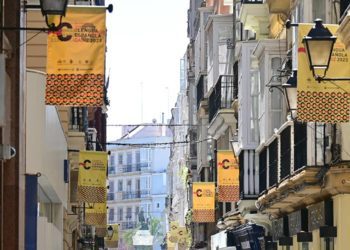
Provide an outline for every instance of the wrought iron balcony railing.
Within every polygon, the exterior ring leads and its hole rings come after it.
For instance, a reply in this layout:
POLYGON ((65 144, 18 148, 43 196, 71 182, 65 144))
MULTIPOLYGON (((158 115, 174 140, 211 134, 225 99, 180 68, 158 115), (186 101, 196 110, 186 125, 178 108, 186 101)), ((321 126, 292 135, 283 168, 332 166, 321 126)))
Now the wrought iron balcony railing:
POLYGON ((141 191, 139 190, 137 191, 129 191, 123 192, 122 197, 123 200, 128 199, 137 199, 141 198, 141 191))
POLYGON ((139 172, 145 172, 150 171, 150 163, 137 163, 135 164, 129 164, 120 166, 115 169, 117 171, 114 173, 122 173, 139 172))
POLYGON ((136 228, 137 224, 137 222, 135 221, 128 221, 126 222, 122 222, 118 223, 120 226, 122 230, 132 229, 136 228))
POLYGON ((237 92, 238 86, 236 82, 234 81, 234 77, 231 75, 221 75, 218 80, 213 90, 213 91, 209 97, 209 122, 211 122, 214 117, 220 109, 222 109, 231 108, 231 107, 233 100, 237 98, 237 92))

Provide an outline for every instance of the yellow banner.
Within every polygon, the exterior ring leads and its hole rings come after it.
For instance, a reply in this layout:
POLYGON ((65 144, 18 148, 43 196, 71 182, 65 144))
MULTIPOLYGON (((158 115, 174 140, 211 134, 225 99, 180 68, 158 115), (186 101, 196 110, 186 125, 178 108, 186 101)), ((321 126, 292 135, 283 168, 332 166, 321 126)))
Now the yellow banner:
MULTIPOLYGON (((47 73, 46 96, 46 104, 51 105, 90 106, 102 106, 104 97, 105 48, 106 40, 106 26, 105 21, 106 11, 105 7, 75 7, 67 7, 66 16, 62 18, 62 22, 57 32, 49 32, 48 36, 47 55, 47 73)), ((54 22, 59 23, 58 18, 54 22)))
POLYGON ((225 151, 217 151, 217 158, 218 180, 218 201, 223 202, 235 202, 239 200, 239 166, 236 158, 231 150, 225 151))
POLYGON ((107 228, 107 232, 109 226, 112 226, 113 230, 113 232, 112 236, 106 236, 104 242, 105 240, 105 247, 108 248, 116 248, 118 247, 119 235, 119 225, 117 224, 112 224, 114 225, 109 225, 107 228))
MULTIPOLYGON (((320 83, 315 80, 310 69, 305 47, 302 42, 304 36, 308 34, 313 25, 311 24, 299 24, 298 29, 298 69, 297 82, 298 100, 297 104, 298 120, 305 122, 319 122, 332 123, 349 122, 350 114, 350 81, 324 81, 320 83)), ((329 67, 326 77, 331 78, 347 77, 350 76, 350 59, 348 55, 349 53, 340 39, 337 39, 336 43, 335 43, 329 67)), ((338 25, 323 25, 326 27, 335 35, 338 25)))
POLYGON ((106 217, 107 212, 107 208, 106 203, 94 203, 90 204, 88 203, 86 204, 85 215, 85 224, 90 225, 101 226, 105 227, 107 223, 107 215, 106 217))
POLYGON ((205 222, 215 222, 215 184, 212 182, 194 182, 193 185, 193 221, 198 223, 205 222))
POLYGON ((169 240, 174 243, 178 242, 178 234, 179 222, 175 221, 171 221, 170 223, 169 240))
POLYGON ((106 203, 106 180, 107 158, 107 152, 85 151, 81 151, 79 154, 79 164, 78 187, 78 199, 80 202, 95 203, 106 203))
POLYGON ((167 234, 167 249, 171 250, 169 249, 175 249, 175 244, 172 240, 171 242, 171 235, 169 231, 167 234))

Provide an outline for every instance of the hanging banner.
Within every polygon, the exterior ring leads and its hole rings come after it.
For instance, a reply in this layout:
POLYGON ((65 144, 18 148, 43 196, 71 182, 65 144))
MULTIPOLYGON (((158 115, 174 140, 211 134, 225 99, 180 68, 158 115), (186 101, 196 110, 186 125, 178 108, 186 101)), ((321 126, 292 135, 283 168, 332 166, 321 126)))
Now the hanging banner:
MULTIPOLYGON (((315 80, 309 66, 306 50, 302 42, 304 36, 308 34, 313 25, 311 24, 299 24, 298 29, 298 60, 297 91, 297 104, 298 120, 305 122, 313 122, 336 123, 349 122, 350 114, 350 81, 338 81, 334 82, 330 81, 323 81, 320 83, 315 80)), ((327 73, 327 78, 347 77, 350 76, 350 62, 349 51, 346 50, 344 45, 339 38, 338 38, 335 44, 327 73)), ((335 34, 339 25, 323 25, 326 27, 334 34, 335 34)))
POLYGON ((119 234, 119 226, 118 224, 108 225, 107 230, 110 225, 113 229, 113 234, 110 236, 106 236, 105 239, 105 248, 118 248, 119 234))
POLYGON ((171 221, 170 223, 169 240, 174 243, 178 242, 178 234, 179 222, 175 221, 171 221))
POLYGON ((78 201, 82 202, 91 203, 106 203, 106 180, 107 158, 107 152, 85 151, 81 151, 79 154, 79 162, 78 185, 78 201))
MULTIPOLYGON (((104 97, 105 46, 106 44, 106 7, 79 7, 73 6, 67 8, 66 16, 62 18, 61 29, 56 32, 49 32, 48 36, 47 55, 47 73, 46 96, 45 100, 47 105, 91 106, 102 106, 104 97)), ((54 22, 59 23, 58 16, 54 22)))
POLYGON ((193 185, 193 222, 201 223, 208 222, 215 222, 215 184, 212 182, 194 182, 193 185))
POLYGON ((239 201, 239 166, 237 161, 231 149, 226 151, 217 151, 217 158, 218 180, 218 202, 235 202, 239 201))
POLYGON ((170 240, 171 236, 169 231, 167 234, 167 249, 170 250, 174 250, 175 248, 175 244, 174 242, 170 240))
POLYGON ((87 203, 85 210, 85 224, 89 225, 102 226, 106 226, 107 218, 106 212, 107 214, 107 208, 106 203, 93 203, 91 204, 87 203))

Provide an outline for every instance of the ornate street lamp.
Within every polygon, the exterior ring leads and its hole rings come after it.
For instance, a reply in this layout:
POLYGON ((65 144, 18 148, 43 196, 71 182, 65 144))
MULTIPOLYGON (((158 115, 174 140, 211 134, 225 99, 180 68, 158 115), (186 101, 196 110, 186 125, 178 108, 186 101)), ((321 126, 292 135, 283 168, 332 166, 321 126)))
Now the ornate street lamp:
POLYGON ((113 236, 114 232, 113 228, 110 224, 107 229, 107 235, 109 240, 111 240, 113 236))
POLYGON ((58 25, 56 27, 55 23, 51 23, 49 20, 49 17, 53 15, 59 15, 60 17, 60 22, 61 24, 62 16, 65 16, 68 0, 54 0, 56 1, 48 0, 40 0, 40 5, 42 14, 46 17, 45 18, 46 23, 50 30, 51 29, 57 29, 58 25))
POLYGON ((303 43, 305 47, 309 63, 310 69, 312 70, 314 78, 319 82, 324 81, 341 81, 350 80, 350 78, 326 78, 326 73, 329 67, 330 62, 332 54, 333 48, 337 38, 323 25, 321 19, 316 19, 314 27, 310 31, 303 39, 303 43), (323 72, 320 76, 317 72, 323 72))
POLYGON ((284 95, 286 99, 288 108, 288 112, 290 112, 290 116, 292 120, 294 119, 293 115, 293 111, 296 111, 297 109, 297 71, 295 70, 294 69, 293 73, 287 81, 286 83, 282 84, 282 87, 284 91, 284 95))
POLYGON ((303 41, 306 51, 308 57, 309 63, 310 68, 313 72, 315 79, 319 80, 325 77, 327 69, 328 70, 333 48, 337 38, 327 29, 329 28, 324 27, 321 19, 315 19, 315 25, 310 31, 303 39, 303 41), (323 70, 323 77, 316 74, 316 70, 323 70))
POLYGON ((0 27, 0 30, 25 30, 44 31, 57 30, 59 27, 63 16, 65 16, 68 0, 40 0, 40 5, 24 5, 24 9, 36 9, 40 8, 42 13, 45 18, 46 23, 48 28, 42 28, 22 27, 0 27), (60 16, 60 20, 58 25, 49 21, 51 15, 52 16, 56 15, 60 16))

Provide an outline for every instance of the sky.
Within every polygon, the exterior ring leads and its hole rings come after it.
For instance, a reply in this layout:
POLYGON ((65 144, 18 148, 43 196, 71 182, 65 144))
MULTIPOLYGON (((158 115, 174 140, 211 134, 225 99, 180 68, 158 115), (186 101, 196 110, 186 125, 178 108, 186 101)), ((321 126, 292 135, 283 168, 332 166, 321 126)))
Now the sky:
MULTIPOLYGON (((175 105, 180 83, 180 59, 184 56, 189 39, 187 37, 187 11, 189 7, 189 0, 107 0, 106 4, 113 3, 114 9, 112 13, 107 13, 107 59, 106 74, 110 76, 108 95, 110 102, 108 109, 108 115, 107 124, 129 124, 150 123, 154 118, 158 122, 162 122, 162 112, 166 120, 171 118, 170 110, 175 105)), ((107 126, 107 140, 111 141, 120 138, 120 127, 107 126)))

